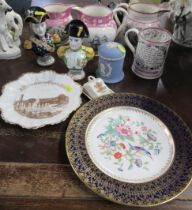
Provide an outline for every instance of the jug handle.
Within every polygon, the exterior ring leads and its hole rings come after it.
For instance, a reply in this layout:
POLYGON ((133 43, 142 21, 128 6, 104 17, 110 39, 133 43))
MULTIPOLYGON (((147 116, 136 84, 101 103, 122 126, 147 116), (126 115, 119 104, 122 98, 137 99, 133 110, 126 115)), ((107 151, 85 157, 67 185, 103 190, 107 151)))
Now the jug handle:
POLYGON ((123 12, 124 18, 123 16, 123 21, 121 22, 123 22, 125 17, 128 13, 124 8, 118 7, 114 9, 113 12, 113 16, 116 22, 118 27, 121 25, 122 25, 122 24, 119 19, 117 15, 117 12, 123 12))
POLYGON ((71 11, 71 15, 73 19, 80 19, 82 13, 81 8, 82 7, 77 6, 73 6, 75 7, 72 7, 71 11))
POLYGON ((130 41, 128 37, 129 33, 132 32, 136 33, 136 34, 138 38, 139 32, 139 30, 135 28, 134 28, 127 30, 127 32, 125 34, 124 38, 127 45, 135 56, 136 49, 130 41))
POLYGON ((117 8, 122 8, 127 10, 128 11, 130 3, 121 3, 117 5, 117 8))
POLYGON ((117 29, 118 27, 116 35, 117 36, 122 29, 124 24, 124 21, 126 21, 126 17, 128 14, 126 10, 122 8, 117 7, 117 9, 116 7, 113 11, 113 16, 117 25, 117 29), (122 12, 123 13, 123 17, 122 24, 120 21, 117 15, 117 12, 122 12))

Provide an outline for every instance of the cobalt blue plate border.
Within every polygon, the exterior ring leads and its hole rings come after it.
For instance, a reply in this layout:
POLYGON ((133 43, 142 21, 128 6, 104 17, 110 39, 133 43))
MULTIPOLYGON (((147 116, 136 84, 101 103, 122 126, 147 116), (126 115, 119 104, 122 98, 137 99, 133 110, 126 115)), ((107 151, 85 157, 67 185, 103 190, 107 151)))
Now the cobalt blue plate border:
POLYGON ((159 205, 167 202, 175 198, 183 192, 191 182, 192 176, 192 134, 191 132, 185 123, 176 113, 166 106, 157 101, 142 95, 126 93, 116 93, 100 97, 85 104, 75 113, 68 126, 66 134, 66 147, 68 158, 73 169, 77 175, 85 185, 99 195, 107 199, 120 204, 132 206, 139 206, 146 207, 159 205), (147 111, 153 114, 166 124, 173 136, 176 150, 175 157, 172 165, 167 172, 158 178, 150 182, 137 184, 129 183, 125 183, 114 179, 101 172, 93 163, 87 153, 85 142, 85 137, 86 129, 89 123, 97 114, 106 109, 118 106, 133 106, 147 111))

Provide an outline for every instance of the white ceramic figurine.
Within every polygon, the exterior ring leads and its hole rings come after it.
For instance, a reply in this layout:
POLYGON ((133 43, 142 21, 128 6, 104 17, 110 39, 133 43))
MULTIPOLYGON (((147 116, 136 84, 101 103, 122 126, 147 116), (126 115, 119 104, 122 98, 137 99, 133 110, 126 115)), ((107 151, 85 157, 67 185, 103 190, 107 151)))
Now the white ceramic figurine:
POLYGON ((192 47, 192 0, 172 0, 170 1, 171 13, 171 18, 173 21, 174 22, 173 41, 180 45, 187 47, 192 47))
POLYGON ((12 9, 6 2, 5 0, 0 0, 0 59, 13 59, 17 58, 21 56, 21 51, 19 47, 20 45, 20 37, 22 33, 23 25, 22 19, 19 14, 15 13, 12 9))
POLYGON ((88 61, 92 59, 94 56, 94 52, 92 48, 91 47, 87 47, 82 45, 82 38, 87 37, 89 36, 89 32, 87 26, 80 20, 73 20, 66 26, 65 30, 66 32, 69 36, 69 45, 59 47, 58 51, 57 52, 58 56, 64 60, 64 62, 69 70, 68 74, 72 79, 76 80, 80 80, 84 78, 85 77, 85 73, 83 69, 86 65, 88 61))

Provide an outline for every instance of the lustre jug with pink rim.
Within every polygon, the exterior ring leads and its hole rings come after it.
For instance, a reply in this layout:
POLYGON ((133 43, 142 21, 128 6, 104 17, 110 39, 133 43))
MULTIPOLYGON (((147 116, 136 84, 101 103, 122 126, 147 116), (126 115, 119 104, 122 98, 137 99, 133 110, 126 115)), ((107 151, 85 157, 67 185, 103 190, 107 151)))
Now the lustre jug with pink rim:
POLYGON ((49 16, 49 19, 45 22, 47 22, 48 32, 51 33, 56 33, 60 35, 62 39, 65 35, 64 30, 65 26, 73 19, 71 15, 71 9, 76 5, 69 5, 61 3, 53 3, 45 6, 44 8, 47 12, 49 16))
MULTIPOLYGON (((126 14, 124 11, 123 23, 124 27, 132 28, 136 28, 139 30, 150 27, 165 27, 165 25, 162 20, 165 13, 170 11, 169 6, 168 4, 164 3, 158 5, 158 4, 147 3, 135 2, 136 3, 132 3, 126 4, 128 3, 122 3, 118 4, 117 8, 122 8, 126 10, 126 14)), ((118 15, 117 17, 116 13, 114 17, 118 25, 120 25, 121 24, 119 18, 118 20, 118 15)))
POLYGON ((121 8, 118 8, 113 11, 112 11, 107 7, 100 5, 90 5, 82 8, 80 7, 76 7, 72 8, 72 15, 74 19, 79 19, 84 22, 87 26, 89 30, 90 35, 86 42, 90 44, 95 49, 97 49, 97 46, 103 43, 111 41, 114 41, 118 33, 118 29, 116 23, 113 18, 114 13, 116 13, 120 11, 124 13, 126 13, 125 9, 121 8))

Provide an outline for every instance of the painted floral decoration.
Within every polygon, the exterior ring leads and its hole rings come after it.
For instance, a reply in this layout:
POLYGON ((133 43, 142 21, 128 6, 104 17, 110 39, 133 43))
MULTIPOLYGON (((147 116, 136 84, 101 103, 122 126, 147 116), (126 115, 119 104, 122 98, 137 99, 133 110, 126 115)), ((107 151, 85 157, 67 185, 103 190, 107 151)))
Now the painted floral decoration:
POLYGON ((148 127, 142 122, 132 120, 127 116, 123 116, 119 115, 116 119, 112 118, 109 118, 108 123, 105 127, 105 132, 100 134, 96 137, 100 140, 98 145, 102 155, 107 159, 113 163, 116 167, 118 171, 130 170, 135 167, 143 169, 148 171, 148 164, 155 159, 155 157, 159 155, 162 150, 161 143, 158 142, 157 136, 155 131, 148 127))

